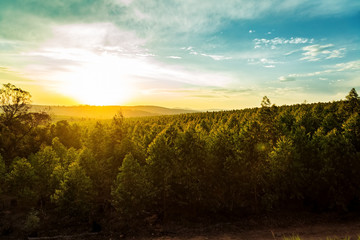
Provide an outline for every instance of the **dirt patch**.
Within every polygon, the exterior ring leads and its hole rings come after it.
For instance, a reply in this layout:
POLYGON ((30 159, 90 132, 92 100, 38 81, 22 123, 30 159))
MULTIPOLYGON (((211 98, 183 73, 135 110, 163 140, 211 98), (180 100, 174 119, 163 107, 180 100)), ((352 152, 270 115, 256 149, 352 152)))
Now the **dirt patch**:
MULTIPOLYGON (((233 239, 242 240, 250 240, 254 239, 259 240, 265 240, 284 239, 284 237, 296 236, 300 236, 302 240, 326 240, 327 238, 342 239, 348 237, 352 240, 357 240, 360 235, 360 222, 353 222, 349 223, 341 223, 305 225, 301 225, 283 228, 284 227, 278 228, 262 227, 261 229, 245 230, 240 228, 236 231, 237 226, 235 225, 231 226, 234 230, 217 229, 207 232, 201 229, 195 230, 186 230, 184 229, 178 232, 173 232, 159 236, 135 238, 132 239, 153 240, 229 240, 233 239)), ((225 227, 229 229, 229 226, 225 227)))
MULTIPOLYGON (((142 226, 136 231, 132 231, 128 228, 119 228, 115 227, 109 228, 109 224, 104 226, 103 232, 93 233, 88 225, 64 220, 60 221, 53 217, 46 220, 47 225, 38 231, 38 235, 34 239, 62 239, 93 240, 104 239, 108 240, 125 239, 154 240, 230 240, 234 239, 245 240, 283 240, 285 237, 298 236, 303 240, 318 240, 335 239, 360 240, 360 216, 356 213, 344 215, 334 214, 321 214, 297 213, 294 217, 293 213, 274 213, 270 215, 252 216, 234 219, 220 219, 208 216, 207 218, 198 219, 194 222, 184 221, 179 221, 165 224, 155 221, 151 227, 142 226)), ((12 225, 12 233, 1 235, 0 239, 27 239, 25 233, 19 230, 24 218, 14 211, 9 214, 0 214, 0 225, 5 231, 6 223, 18 222, 12 225)))

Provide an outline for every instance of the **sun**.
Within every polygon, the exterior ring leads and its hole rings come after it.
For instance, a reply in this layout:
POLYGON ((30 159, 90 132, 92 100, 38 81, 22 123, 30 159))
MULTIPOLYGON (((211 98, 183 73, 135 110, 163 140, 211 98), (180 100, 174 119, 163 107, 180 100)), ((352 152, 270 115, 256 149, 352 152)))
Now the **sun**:
POLYGON ((126 67, 118 58, 110 56, 99 56, 81 65, 72 68, 72 70, 68 73, 67 82, 64 91, 78 102, 81 104, 92 105, 118 105, 123 104, 132 97, 133 88, 132 87, 124 72, 127 72, 126 67))

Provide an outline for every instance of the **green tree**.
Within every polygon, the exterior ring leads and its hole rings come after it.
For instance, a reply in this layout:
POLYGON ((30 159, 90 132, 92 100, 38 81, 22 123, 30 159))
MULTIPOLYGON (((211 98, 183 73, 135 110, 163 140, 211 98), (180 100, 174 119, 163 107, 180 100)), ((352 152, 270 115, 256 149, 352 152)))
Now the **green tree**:
POLYGON ((3 88, 0 91, 0 108, 2 111, 1 119, 3 124, 7 125, 11 124, 11 122, 26 115, 27 115, 29 109, 29 105, 31 97, 30 93, 19 88, 9 83, 7 84, 3 84, 3 88))
POLYGON ((171 125, 162 131, 154 140, 149 146, 148 151, 148 156, 147 160, 148 166, 148 172, 150 179, 152 183, 154 193, 157 199, 155 200, 160 204, 156 207, 159 207, 161 212, 163 215, 163 219, 166 220, 168 216, 169 211, 174 200, 174 193, 172 188, 172 184, 174 180, 174 175, 176 156, 175 142, 178 135, 178 130, 175 125, 171 125))
POLYGON ((270 99, 266 96, 264 96, 262 100, 261 105, 263 107, 270 107, 271 105, 270 99))
POLYGON ((358 100, 359 98, 358 94, 355 89, 356 88, 352 88, 349 93, 346 97, 347 100, 350 101, 355 100, 353 99, 358 100))
POLYGON ((58 137, 54 137, 56 138, 53 138, 51 146, 53 151, 55 151, 56 155, 59 157, 60 163, 63 166, 69 165, 66 161, 68 151, 66 147, 61 143, 59 138, 58 137))
POLYGON ((313 141, 316 141, 319 149, 319 160, 322 162, 320 170, 318 173, 318 180, 312 179, 315 184, 312 189, 315 203, 316 202, 319 208, 328 208, 347 209, 347 207, 353 199, 359 198, 359 189, 360 179, 358 172, 360 169, 360 163, 354 147, 349 142, 338 130, 334 129, 326 134, 316 134, 313 141))
POLYGON ((124 159, 116 180, 113 185, 111 193, 113 201, 113 205, 124 219, 132 219, 136 218, 143 217, 147 208, 151 202, 151 195, 150 197, 151 189, 149 183, 145 175, 144 167, 141 167, 137 160, 133 158, 130 152, 124 159))
POLYGON ((360 114, 358 113, 354 113, 349 117, 343 125, 344 133, 345 137, 352 143, 355 148, 357 152, 360 152, 360 114))
POLYGON ((69 167, 68 171, 64 175, 64 179, 60 183, 59 189, 56 189, 54 194, 51 197, 52 200, 58 207, 59 212, 65 214, 72 216, 86 217, 90 213, 92 205, 93 194, 92 185, 91 179, 87 176, 85 170, 81 168, 78 161, 72 163, 69 167))
POLYGON ((0 115, 0 153, 4 159, 6 168, 9 169, 12 162, 15 157, 26 157, 32 151, 36 151, 39 149, 33 149, 34 137, 35 130, 39 125, 44 124, 49 121, 50 118, 48 114, 44 113, 32 113, 28 112, 31 95, 27 92, 9 83, 10 84, 4 84, 2 89, 0 89, 0 108, 2 111, 0 115))
POLYGON ((352 113, 360 112, 360 97, 359 97, 357 92, 356 92, 355 88, 352 88, 349 93, 346 97, 347 102, 346 105, 346 110, 352 113))
POLYGON ((51 194, 55 191, 55 187, 52 182, 51 177, 56 166, 58 166, 60 160, 56 153, 52 148, 53 147, 48 146, 41 150, 35 154, 30 156, 29 160, 34 170, 34 174, 36 175, 36 179, 34 187, 34 191, 35 191, 42 204, 49 200, 51 194))
POLYGON ((176 154, 176 160, 173 167, 174 177, 177 180, 173 183, 175 192, 176 190, 177 201, 182 203, 183 208, 188 208, 188 211, 192 214, 196 214, 202 207, 202 205, 206 205, 208 200, 206 192, 206 185, 210 183, 208 176, 211 168, 207 149, 206 148, 206 142, 200 138, 199 133, 196 132, 194 126, 189 126, 189 128, 179 134, 177 138, 175 148, 177 149, 176 154))
POLYGON ((0 195, 5 189, 5 184, 4 186, 6 173, 5 163, 1 155, 0 156, 0 195))
POLYGON ((301 172, 303 172, 302 165, 299 161, 299 157, 293 142, 290 137, 282 136, 277 142, 273 149, 269 155, 269 161, 270 187, 267 194, 270 198, 266 200, 275 206, 281 203, 287 203, 292 200, 301 200, 303 196, 302 197, 301 186, 303 181, 301 172))
POLYGON ((7 175, 6 182, 9 187, 9 191, 17 196, 21 201, 31 203, 36 199, 36 195, 34 189, 36 180, 36 176, 33 168, 26 158, 19 158, 14 161, 11 171, 7 175))
POLYGON ((57 137, 60 142, 65 146, 68 148, 73 147, 77 149, 81 148, 81 136, 82 136, 80 127, 76 124, 70 124, 68 121, 64 120, 60 120, 62 121, 58 121, 55 125, 53 125, 51 130, 52 132, 53 138, 57 137))
POLYGON ((264 187, 267 183, 266 174, 266 170, 268 166, 267 158, 269 153, 271 149, 271 145, 268 139, 266 131, 264 131, 263 125, 258 121, 249 121, 242 129, 239 135, 238 143, 237 143, 240 148, 238 152, 239 153, 239 157, 243 159, 246 170, 248 174, 247 177, 247 185, 249 189, 247 191, 249 202, 249 204, 254 212, 260 210, 261 204, 261 197, 264 193, 264 187))

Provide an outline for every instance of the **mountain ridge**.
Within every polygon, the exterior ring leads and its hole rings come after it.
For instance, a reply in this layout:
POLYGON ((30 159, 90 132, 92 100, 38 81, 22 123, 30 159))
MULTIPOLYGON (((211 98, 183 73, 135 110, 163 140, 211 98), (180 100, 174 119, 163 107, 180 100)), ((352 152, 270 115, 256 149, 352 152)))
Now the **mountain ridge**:
POLYGON ((58 116, 80 118, 110 119, 116 114, 121 112, 125 118, 134 117, 158 116, 163 115, 174 115, 186 113, 195 113, 200 111, 188 109, 170 108, 163 107, 159 106, 149 106, 145 105, 131 106, 96 106, 88 105, 66 106, 37 105, 31 105, 30 112, 46 112, 52 116, 58 116))

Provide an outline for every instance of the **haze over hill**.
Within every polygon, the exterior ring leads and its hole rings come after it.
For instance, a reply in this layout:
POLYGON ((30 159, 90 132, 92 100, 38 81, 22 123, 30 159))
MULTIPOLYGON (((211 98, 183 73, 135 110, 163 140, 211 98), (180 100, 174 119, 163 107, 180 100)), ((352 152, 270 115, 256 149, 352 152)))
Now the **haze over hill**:
POLYGON ((36 105, 31 106, 31 111, 37 112, 44 111, 53 116, 71 117, 78 118, 87 118, 106 119, 110 119, 116 114, 120 112, 122 113, 124 117, 142 117, 149 116, 172 115, 186 113, 193 113, 198 111, 186 109, 175 109, 156 106, 92 106, 88 105, 72 106, 56 106, 36 105))

